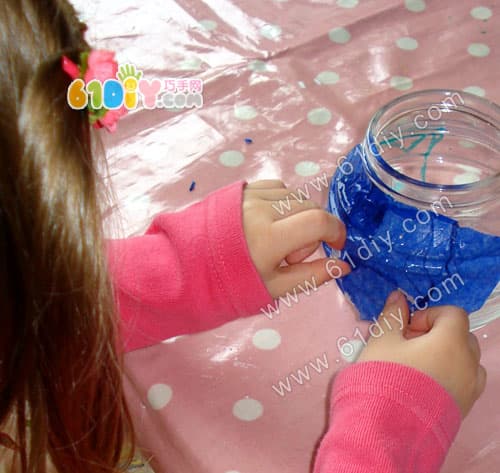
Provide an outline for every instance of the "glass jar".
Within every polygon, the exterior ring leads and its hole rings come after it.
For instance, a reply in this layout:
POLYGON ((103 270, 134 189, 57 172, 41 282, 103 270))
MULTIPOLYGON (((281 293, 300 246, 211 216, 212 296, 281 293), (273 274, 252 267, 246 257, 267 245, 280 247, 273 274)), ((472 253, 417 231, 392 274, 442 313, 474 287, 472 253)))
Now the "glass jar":
MULTIPOLYGON (((487 235, 500 236, 500 107, 490 101, 468 93, 450 90, 424 90, 399 97, 381 108, 371 119, 364 140, 361 144, 361 159, 364 171, 375 186, 397 202, 448 217, 457 221, 461 227, 469 227, 487 235)), ((470 315, 472 329, 476 329, 495 319, 500 317, 500 283, 481 309, 470 315)))

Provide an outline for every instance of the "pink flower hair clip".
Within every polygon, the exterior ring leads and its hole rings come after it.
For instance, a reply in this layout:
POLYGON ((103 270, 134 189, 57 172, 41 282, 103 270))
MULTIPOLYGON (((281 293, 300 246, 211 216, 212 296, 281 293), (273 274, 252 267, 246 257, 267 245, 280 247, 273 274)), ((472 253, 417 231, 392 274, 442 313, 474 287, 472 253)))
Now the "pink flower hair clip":
MULTIPOLYGON (((116 75, 118 70, 118 65, 114 58, 114 52, 105 50, 92 50, 80 54, 80 63, 78 66, 66 56, 62 56, 62 68, 73 80, 80 78, 87 84, 94 79, 99 80, 102 84, 108 79, 116 79, 116 75)), ((117 121, 129 111, 123 105, 117 109, 108 109, 104 107, 94 109, 89 101, 88 106, 89 120, 93 128, 105 128, 110 132, 115 132, 117 125, 117 121)))

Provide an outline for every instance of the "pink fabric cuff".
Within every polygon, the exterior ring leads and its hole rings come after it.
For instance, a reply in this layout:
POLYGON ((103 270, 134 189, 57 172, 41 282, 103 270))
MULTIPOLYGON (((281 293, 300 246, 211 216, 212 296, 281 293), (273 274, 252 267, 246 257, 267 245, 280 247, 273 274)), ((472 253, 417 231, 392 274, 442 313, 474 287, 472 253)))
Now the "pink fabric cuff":
POLYGON ((126 352, 148 346, 177 335, 194 333, 214 328, 236 318, 255 314, 273 301, 250 256, 243 229, 242 210, 242 196, 245 183, 241 181, 214 192, 205 199, 179 212, 158 214, 154 219, 145 235, 126 239, 108 241, 108 262, 116 292, 121 321, 122 339, 126 352))
POLYGON ((332 414, 335 405, 352 396, 369 396, 375 399, 383 397, 390 402, 402 405, 432 431, 444 452, 447 451, 458 431, 461 423, 461 415, 458 405, 451 395, 437 382, 426 374, 416 369, 400 364, 388 362, 375 361, 369 362, 356 363, 340 372, 335 381, 332 397, 332 414))
POLYGON ((395 363, 375 361, 353 364, 338 374, 332 391, 329 429, 322 440, 314 467, 314 473, 398 473, 407 472, 438 473, 449 449, 457 433, 461 422, 461 415, 457 404, 448 392, 429 376, 415 369, 395 363))
POLYGON ((211 236, 210 247, 214 274, 218 282, 218 287, 221 297, 225 297, 230 312, 238 317, 259 313, 260 309, 273 302, 273 298, 268 291, 251 258, 244 232, 242 206, 244 181, 239 181, 210 195, 207 201, 208 212, 207 225, 207 233, 211 236))

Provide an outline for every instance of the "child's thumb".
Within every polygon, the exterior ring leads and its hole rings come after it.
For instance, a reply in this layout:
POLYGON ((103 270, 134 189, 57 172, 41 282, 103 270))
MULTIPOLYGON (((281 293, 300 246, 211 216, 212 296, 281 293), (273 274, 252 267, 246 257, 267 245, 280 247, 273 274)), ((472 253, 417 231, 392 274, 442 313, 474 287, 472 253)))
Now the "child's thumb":
POLYGON ((409 308, 405 295, 399 291, 394 291, 389 295, 384 308, 378 319, 378 323, 386 336, 398 337, 402 337, 409 323, 409 308))
POLYGON ((278 269, 278 277, 273 281, 273 285, 268 289, 273 297, 285 296, 292 291, 295 292, 305 292, 309 294, 311 288, 315 292, 319 286, 332 279, 336 279, 344 276, 349 273, 351 269, 348 263, 340 260, 328 258, 323 258, 312 261, 292 264, 287 266, 283 266, 278 269))

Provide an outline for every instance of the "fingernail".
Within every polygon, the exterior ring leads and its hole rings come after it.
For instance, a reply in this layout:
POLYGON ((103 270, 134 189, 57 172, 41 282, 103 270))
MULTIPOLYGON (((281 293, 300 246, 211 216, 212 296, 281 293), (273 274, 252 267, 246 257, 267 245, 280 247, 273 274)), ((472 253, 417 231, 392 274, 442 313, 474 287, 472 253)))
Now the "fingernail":
POLYGON ((400 300, 402 293, 398 290, 394 291, 388 296, 387 303, 388 304, 392 305, 397 303, 400 300))

